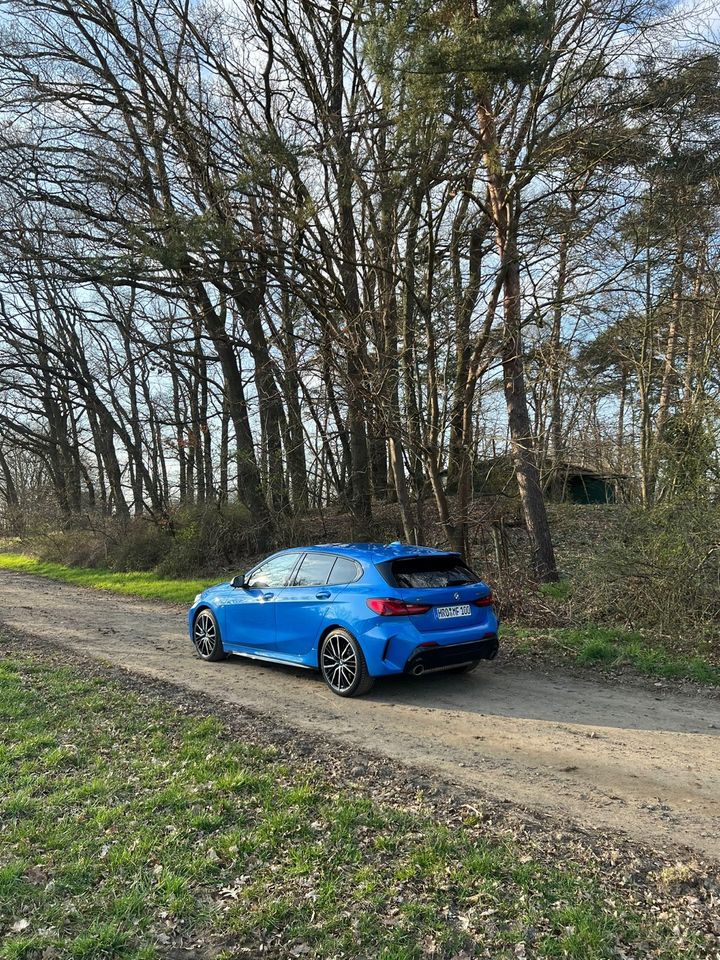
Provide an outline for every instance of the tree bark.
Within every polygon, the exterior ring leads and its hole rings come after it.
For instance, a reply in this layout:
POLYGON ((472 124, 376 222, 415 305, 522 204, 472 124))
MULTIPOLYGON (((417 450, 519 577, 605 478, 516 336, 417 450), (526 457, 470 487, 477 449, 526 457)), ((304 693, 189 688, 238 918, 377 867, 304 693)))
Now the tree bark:
POLYGON ((345 69, 344 60, 344 25, 339 0, 332 0, 330 8, 332 39, 331 59, 332 65, 332 87, 330 95, 331 120, 336 142, 337 168, 336 180, 339 230, 340 266, 347 320, 347 394, 351 489, 350 502, 354 539, 363 540, 369 538, 372 518, 370 472, 366 424, 365 367, 365 334, 363 329, 358 281, 355 242, 355 226, 352 197, 353 172, 351 151, 343 119, 343 100, 345 69))
POLYGON ((502 348, 502 359, 504 390, 510 434, 512 454, 523 513, 530 541, 533 566, 537 578, 542 582, 558 580, 554 549, 534 449, 531 424, 527 402, 523 364, 522 330, 520 304, 520 272, 516 253, 511 246, 509 252, 510 258, 505 267, 504 302, 505 325, 502 348))
POLYGON ((255 520, 261 524, 269 522, 270 516, 267 503, 263 495, 260 475, 255 452, 240 368, 233 344, 223 322, 217 314, 202 284, 197 280, 192 286, 192 293, 202 312, 203 322, 214 346, 223 372, 227 401, 236 436, 237 454, 238 484, 241 498, 251 512, 255 520))
POLYGON ((488 199, 495 229, 496 243, 502 271, 504 323, 501 352, 504 390, 511 444, 511 450, 523 513, 530 541, 534 573, 541 582, 557 580, 558 576, 551 533, 536 460, 525 386, 520 269, 520 259, 517 247, 518 199, 510 194, 500 163, 501 152, 497 140, 491 104, 486 97, 480 96, 478 103, 478 128, 486 168, 488 199))

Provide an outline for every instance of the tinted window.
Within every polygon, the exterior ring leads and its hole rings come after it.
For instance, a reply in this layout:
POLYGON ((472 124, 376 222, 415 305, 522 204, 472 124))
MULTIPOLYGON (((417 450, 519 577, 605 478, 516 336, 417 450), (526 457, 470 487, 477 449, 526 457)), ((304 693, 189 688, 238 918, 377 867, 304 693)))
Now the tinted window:
POLYGON ((402 588, 437 588, 458 586, 479 582, 479 578, 458 557, 418 557, 392 561, 390 572, 395 585, 402 588))
POLYGON ((360 576, 360 570, 357 564, 353 561, 342 557, 337 557, 327 584, 332 585, 339 585, 354 582, 360 576))
POLYGON ((317 586, 326 584, 335 559, 332 555, 316 553, 307 553, 303 560, 293 582, 293 586, 317 586))
POLYGON ((281 587, 285 586, 289 576, 293 569, 298 558, 298 553, 293 553, 280 556, 269 560, 253 571, 248 580, 247 587, 281 587))

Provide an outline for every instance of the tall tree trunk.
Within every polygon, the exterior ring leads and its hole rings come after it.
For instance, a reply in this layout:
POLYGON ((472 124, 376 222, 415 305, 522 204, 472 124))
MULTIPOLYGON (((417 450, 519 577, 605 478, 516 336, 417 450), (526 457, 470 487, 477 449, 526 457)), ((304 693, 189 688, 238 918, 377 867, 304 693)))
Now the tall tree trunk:
POLYGON ((370 472, 366 424, 366 404, 365 333, 363 328, 357 272, 354 217, 352 195, 353 174, 351 150, 343 119, 343 102, 345 71, 344 59, 345 25, 339 0, 332 0, 330 7, 332 38, 331 60, 332 66, 332 86, 330 97, 331 122, 335 133, 337 160, 337 197, 339 228, 340 266, 346 312, 348 334, 347 340, 346 393, 348 417, 351 487, 351 509, 354 538, 362 540, 369 537, 372 518, 370 472))
POLYGON ((665 431, 670 412, 671 401, 676 379, 675 366, 679 328, 681 323, 685 252, 683 239, 681 236, 674 269, 670 314, 668 324, 658 404, 655 419, 651 449, 648 452, 649 467, 646 479, 646 498, 648 503, 652 503, 656 498, 661 459, 665 442, 665 431))
POLYGON ((20 503, 12 471, 1 447, 0 450, 0 474, 2 478, 2 489, 6 505, 6 512, 10 533, 14 536, 22 535, 24 528, 23 518, 20 508, 20 503))
POLYGON ((495 228, 496 244, 503 274, 504 327, 501 351, 505 397, 511 441, 511 450, 523 513, 530 541, 534 571, 540 581, 552 581, 558 578, 551 533, 535 455, 525 384, 522 332, 522 312, 519 252, 517 248, 518 202, 516 197, 510 196, 500 165, 501 152, 497 140, 491 104, 486 97, 480 96, 478 103, 478 127, 486 168, 488 198, 495 228))
POLYGON ((534 571, 540 582, 557 580, 558 576, 548 518, 540 482, 540 476, 534 452, 531 424, 526 397, 523 360, 520 274, 517 252, 511 242, 506 249, 504 296, 504 317, 505 325, 502 347, 502 361, 504 388, 514 465, 524 517, 530 541, 534 571))
MULTIPOLYGON (((398 305, 393 278, 393 254, 395 247, 393 223, 393 197, 390 185, 385 177, 381 193, 380 246, 382 258, 379 276, 378 289, 381 323, 381 341, 379 345, 380 401, 377 405, 377 419, 383 426, 383 450, 387 455, 383 464, 392 482, 399 506, 405 541, 409 543, 417 543, 417 525, 413 516, 408 489, 404 462, 399 393, 400 377, 400 363, 398 353, 398 305), (384 444, 387 437, 387 449, 384 444)), ((385 135, 383 131, 380 142, 381 164, 384 168, 387 162, 385 135)))
POLYGON ((203 322, 215 349, 223 372, 227 401, 235 432, 237 451, 238 484, 241 498, 258 523, 267 523, 270 519, 268 506, 263 494, 260 476, 255 452, 240 368, 235 350, 224 324, 216 312, 202 284, 196 281, 192 287, 194 298, 202 312, 203 322))
POLYGON ((170 352, 169 367, 172 390, 172 397, 173 415, 178 455, 178 471, 179 499, 182 506, 188 499, 187 470, 187 452, 186 419, 182 406, 182 391, 179 371, 172 351, 170 352))
POLYGON ((644 507, 649 506, 654 496, 654 489, 652 455, 653 451, 652 436, 652 416, 650 394, 650 385, 653 377, 654 359, 654 309, 652 297, 652 284, 650 227, 648 223, 647 231, 644 282, 645 304, 639 363, 637 372, 638 378, 638 396, 640 412, 640 478, 641 500, 644 507))
POLYGON ((616 468, 621 472, 624 468, 624 454, 623 450, 625 437, 625 419, 628 381, 628 374, 624 367, 621 371, 621 376, 618 405, 617 429, 616 438, 617 455, 616 460, 616 468))
POLYGON ((251 354, 253 358, 260 419, 262 440, 265 452, 268 479, 267 488, 268 496, 274 512, 282 512, 287 506, 285 495, 285 465, 282 448, 282 433, 284 418, 282 403, 275 378, 272 360, 258 307, 253 304, 244 306, 242 317, 249 337, 251 354))
POLYGON ((133 496, 133 511, 136 518, 143 514, 143 480, 139 463, 143 456, 143 439, 142 439, 137 387, 137 377, 134 358, 132 352, 131 336, 126 323, 119 325, 121 330, 128 374, 128 395, 130 407, 128 420, 133 441, 131 448, 127 451, 129 456, 133 458, 133 468, 131 472, 131 481, 133 496))
POLYGON ((693 388, 697 359, 699 315, 701 307, 701 295, 702 285, 700 269, 698 265, 693 292, 693 301, 691 309, 687 336, 683 377, 683 407, 687 415, 692 410, 693 402, 693 388))
POLYGON ((415 258, 417 246, 422 193, 418 190, 413 197, 412 214, 408 228, 405 256, 405 284, 406 290, 404 308, 402 314, 402 350, 400 358, 401 381, 410 475, 416 502, 416 537, 418 544, 424 541, 424 508, 425 483, 422 426, 417 394, 417 383, 415 357, 416 347, 417 302, 415 258))
POLYGON ((220 451, 218 499, 219 503, 227 503, 229 498, 229 424, 230 420, 229 405, 226 399, 223 399, 221 418, 220 451))
POLYGON ((287 415, 285 446, 290 482, 292 504, 295 511, 300 512, 308 507, 308 482, 302 412, 300 400, 300 379, 298 369, 298 360, 292 308, 286 287, 282 288, 281 295, 282 323, 282 340, 285 371, 284 378, 284 390, 287 415))
POLYGON ((566 283, 567 283, 568 257, 571 229, 576 215, 577 201, 574 189, 570 194, 570 200, 566 223, 562 231, 559 244, 557 280, 553 305, 550 344, 550 435, 552 456, 557 466, 564 455, 562 394, 562 324, 566 283))

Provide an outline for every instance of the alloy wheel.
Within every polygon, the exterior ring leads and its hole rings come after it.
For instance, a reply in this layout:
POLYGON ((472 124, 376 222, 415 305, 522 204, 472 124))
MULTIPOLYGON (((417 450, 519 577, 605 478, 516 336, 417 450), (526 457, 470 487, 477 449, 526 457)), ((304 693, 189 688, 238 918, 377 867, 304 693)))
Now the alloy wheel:
POLYGON ((349 637, 343 633, 331 633, 327 637, 322 649, 322 671, 328 683, 332 689, 340 693, 344 693, 350 689, 356 681, 358 670, 358 658, 353 644, 349 637))
POLYGON ((194 642, 199 654, 203 657, 209 657, 213 652, 215 648, 217 640, 217 630, 215 622, 209 613, 205 612, 201 612, 196 619, 194 629, 194 642))

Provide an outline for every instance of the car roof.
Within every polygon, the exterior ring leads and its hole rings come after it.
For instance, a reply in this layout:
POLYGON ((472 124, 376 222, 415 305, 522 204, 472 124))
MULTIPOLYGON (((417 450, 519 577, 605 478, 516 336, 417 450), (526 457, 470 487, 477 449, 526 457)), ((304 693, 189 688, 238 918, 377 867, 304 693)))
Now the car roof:
POLYGON ((292 548, 292 552, 328 552, 358 560, 376 564, 390 560, 412 557, 437 556, 458 556, 456 552, 439 550, 434 548, 401 543, 397 541, 387 544, 361 542, 357 543, 328 543, 292 548))

